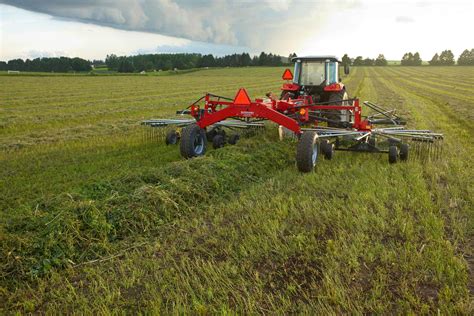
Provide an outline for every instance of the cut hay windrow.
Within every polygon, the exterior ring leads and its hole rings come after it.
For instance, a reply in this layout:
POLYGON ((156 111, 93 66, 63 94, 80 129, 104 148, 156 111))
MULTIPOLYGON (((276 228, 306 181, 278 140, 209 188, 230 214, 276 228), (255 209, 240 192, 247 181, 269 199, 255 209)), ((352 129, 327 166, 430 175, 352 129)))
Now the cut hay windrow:
POLYGON ((51 200, 38 202, 34 209, 26 209, 0 224, 0 232, 9 232, 0 234, 1 248, 1 280, 4 285, 16 280, 44 274, 55 268, 71 266, 114 252, 118 242, 131 235, 135 235, 140 238, 154 234, 164 224, 189 212, 198 212, 205 205, 214 203, 238 192, 245 186, 269 177, 275 172, 291 164, 291 146, 270 141, 271 136, 265 136, 258 142, 243 142, 242 146, 229 148, 199 159, 174 162, 153 173, 135 174, 109 182, 91 184, 83 187, 80 194, 62 194, 51 200))

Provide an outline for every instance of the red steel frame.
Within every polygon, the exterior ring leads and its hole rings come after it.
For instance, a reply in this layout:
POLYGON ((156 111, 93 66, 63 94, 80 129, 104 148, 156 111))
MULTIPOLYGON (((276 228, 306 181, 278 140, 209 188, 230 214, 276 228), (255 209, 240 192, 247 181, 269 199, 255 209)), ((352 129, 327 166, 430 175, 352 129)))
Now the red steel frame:
POLYGON ((318 126, 318 120, 309 118, 309 111, 322 110, 347 110, 351 112, 354 117, 354 122, 351 127, 358 131, 369 131, 371 127, 368 121, 362 119, 361 112, 361 107, 358 99, 353 100, 350 105, 313 104, 311 96, 303 96, 296 99, 282 100, 276 100, 272 99, 265 101, 261 99, 257 99, 252 102, 249 97, 245 89, 241 88, 233 101, 223 101, 219 99, 215 99, 207 93, 204 99, 204 110, 194 103, 191 107, 191 115, 197 119, 197 125, 201 128, 205 128, 218 122, 230 118, 244 118, 267 119, 285 127, 298 135, 302 133, 301 125, 309 125, 318 126), (296 119, 289 117, 292 114, 296 114, 296 119))

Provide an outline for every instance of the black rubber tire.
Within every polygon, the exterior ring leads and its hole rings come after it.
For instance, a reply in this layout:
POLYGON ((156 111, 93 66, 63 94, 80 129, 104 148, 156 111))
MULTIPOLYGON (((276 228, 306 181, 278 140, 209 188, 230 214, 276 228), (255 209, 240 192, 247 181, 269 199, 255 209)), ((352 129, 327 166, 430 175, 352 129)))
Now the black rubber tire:
POLYGON ((174 145, 178 143, 178 138, 179 140, 178 134, 175 130, 171 130, 167 132, 165 140, 166 145, 174 145))
POLYGON ((372 136, 371 135, 368 139, 368 143, 371 147, 376 148, 377 144, 376 142, 376 138, 372 136))
POLYGON ((402 143, 400 146, 400 154, 399 154, 401 162, 402 161, 407 161, 409 156, 409 145, 405 143, 402 143))
POLYGON ((216 135, 221 135, 225 138, 224 139, 226 138, 226 134, 225 130, 221 129, 217 129, 216 131, 216 135))
POLYGON ((217 135, 217 130, 214 128, 210 129, 207 133, 206 131, 206 137, 208 142, 212 142, 213 138, 217 135))
POLYGON ((205 154, 207 145, 207 140, 205 130, 200 128, 197 124, 192 124, 183 128, 181 137, 180 148, 180 152, 182 157, 187 159, 203 155, 205 154))
POLYGON ((314 167, 316 163, 319 150, 319 141, 317 133, 309 131, 302 134, 297 145, 296 156, 296 161, 297 167, 300 172, 307 173, 313 171, 314 167), (314 158, 314 154, 316 155, 314 158))
POLYGON ((238 140, 240 139, 240 135, 238 134, 234 134, 229 137, 228 142, 230 145, 234 145, 237 144, 238 140))
POLYGON ((397 146, 391 146, 390 145, 388 155, 390 165, 391 164, 396 163, 398 159, 398 150, 397 146))
POLYGON ((324 156, 326 160, 331 160, 333 158, 334 154, 334 144, 327 142, 325 146, 326 147, 325 149, 324 156))
POLYGON ((212 141, 213 147, 215 149, 221 148, 224 147, 225 143, 225 140, 223 135, 218 135, 220 134, 216 135, 215 135, 212 141))
POLYGON ((321 152, 326 160, 331 160, 333 156, 334 152, 334 145, 328 142, 330 141, 327 140, 321 140, 320 145, 321 152))
MULTIPOLYGON (((348 102, 343 102, 341 101, 348 100, 348 95, 345 89, 338 92, 334 92, 330 94, 328 101, 329 101, 331 105, 349 105, 348 102)), ((325 116, 327 118, 336 121, 340 121, 340 118, 342 111, 336 110, 329 110, 325 116)), ((328 126, 331 127, 339 127, 339 124, 330 122, 328 122, 328 126)))

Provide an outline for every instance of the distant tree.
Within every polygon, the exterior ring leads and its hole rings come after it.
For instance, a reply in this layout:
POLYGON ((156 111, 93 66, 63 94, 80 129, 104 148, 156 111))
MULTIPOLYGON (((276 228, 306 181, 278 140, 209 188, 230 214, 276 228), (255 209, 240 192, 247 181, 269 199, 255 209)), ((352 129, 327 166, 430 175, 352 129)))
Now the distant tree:
POLYGON ((72 61, 71 66, 72 70, 79 72, 82 71, 90 71, 92 68, 90 62, 86 60, 76 57, 77 58, 73 58, 72 61))
POLYGON ((119 65, 119 58, 114 54, 110 54, 112 55, 107 55, 105 62, 109 70, 117 70, 119 65))
POLYGON ((379 54, 375 61, 375 65, 378 66, 387 66, 388 63, 383 54, 379 54))
POLYGON ((213 55, 211 54, 207 55, 202 56, 201 62, 200 66, 203 67, 214 67, 215 65, 215 59, 213 55))
POLYGON ((351 58, 349 58, 348 54, 343 54, 345 55, 341 58, 343 59, 341 60, 343 65, 351 65, 352 63, 351 58))
POLYGON ((268 61, 267 60, 268 57, 266 53, 265 52, 261 52, 260 56, 259 54, 258 65, 261 66, 266 65, 268 61))
POLYGON ((422 64, 422 60, 419 53, 417 51, 413 56, 413 65, 416 66, 420 66, 422 64))
POLYGON ((375 62, 374 59, 366 58, 365 60, 364 58, 363 65, 366 66, 373 66, 375 62))
POLYGON ((462 52, 462 53, 459 57, 457 63, 459 65, 474 65, 474 49, 471 49, 470 51, 467 49, 462 52))
POLYGON ((450 66, 455 64, 454 55, 451 50, 445 50, 440 54, 439 58, 441 66, 442 65, 450 66))
POLYGON ((4 71, 7 70, 7 63, 4 61, 0 61, 0 71, 4 71))
POLYGON ((293 53, 289 55, 288 58, 288 64, 291 64, 293 58, 297 57, 297 54, 295 53, 293 53))
POLYGON ((163 64, 162 70, 164 70, 164 71, 173 69, 173 62, 172 64, 171 60, 165 60, 163 64))
POLYGON ((131 73, 135 71, 134 65, 129 57, 120 57, 119 59, 118 68, 118 72, 127 73, 131 73))
POLYGON ((353 62, 353 66, 362 66, 364 64, 363 57, 361 56, 357 56, 353 62))
POLYGON ((414 55, 410 52, 409 53, 405 53, 401 61, 401 65, 404 66, 412 66, 413 64, 414 59, 414 55))
POLYGON ((432 66, 436 66, 440 64, 439 56, 437 52, 428 63, 432 66))
POLYGON ((252 60, 249 54, 247 53, 243 53, 241 56, 241 66, 247 67, 245 66, 250 66, 252 62, 252 60))
POLYGON ((9 70, 24 71, 25 69, 25 64, 23 60, 21 59, 16 59, 8 61, 7 69, 9 70))
POLYGON ((252 65, 254 66, 258 66, 259 62, 259 58, 258 56, 254 56, 252 59, 252 65))

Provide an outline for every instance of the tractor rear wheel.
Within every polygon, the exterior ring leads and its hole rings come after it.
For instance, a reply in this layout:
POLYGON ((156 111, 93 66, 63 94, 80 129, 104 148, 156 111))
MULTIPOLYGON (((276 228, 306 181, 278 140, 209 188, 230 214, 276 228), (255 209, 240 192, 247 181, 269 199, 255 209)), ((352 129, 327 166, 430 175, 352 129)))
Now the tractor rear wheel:
POLYGON ((181 156, 187 159, 203 155, 205 154, 207 145, 207 140, 205 130, 200 128, 197 124, 192 124, 185 127, 182 131, 180 147, 181 156))
POLYGON ((299 141, 297 145, 296 156, 296 162, 298 170, 305 173, 313 171, 314 167, 316 164, 319 150, 318 145, 319 145, 319 141, 317 133, 310 131, 302 133, 299 141))
MULTIPOLYGON (((331 93, 329 97, 329 101, 330 105, 346 106, 349 105, 349 101, 344 101, 349 99, 346 91, 345 89, 338 92, 331 93)), ((338 121, 336 122, 335 122, 328 122, 328 126, 331 127, 339 127, 339 126, 338 122, 341 122, 341 115, 346 111, 332 110, 328 110, 326 115, 326 119, 327 118, 333 121, 338 121)))
POLYGON ((389 149, 388 156, 390 165, 391 164, 396 163, 398 159, 398 150, 397 146, 392 146, 394 145, 390 146, 389 145, 389 149))
POLYGON ((165 141, 166 143, 166 145, 173 145, 177 144, 178 140, 178 134, 175 130, 171 130, 167 132, 165 141))

